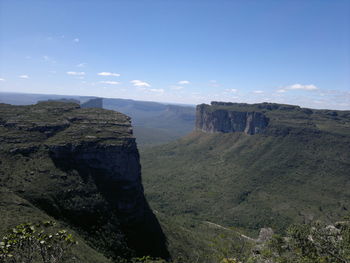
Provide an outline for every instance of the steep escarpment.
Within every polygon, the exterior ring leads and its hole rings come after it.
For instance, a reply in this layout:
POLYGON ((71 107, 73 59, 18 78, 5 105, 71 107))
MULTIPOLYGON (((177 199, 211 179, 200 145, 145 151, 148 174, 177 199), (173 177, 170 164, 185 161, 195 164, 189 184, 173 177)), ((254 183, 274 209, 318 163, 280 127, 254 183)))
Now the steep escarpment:
POLYGON ((348 130, 348 122, 350 115, 350 111, 319 110, 304 108, 298 106, 273 103, 264 103, 252 104, 224 102, 217 102, 213 101, 211 105, 203 104, 197 106, 196 117, 196 130, 208 133, 223 132, 221 133, 243 132, 250 135, 257 134, 261 134, 277 136, 286 136, 292 134, 308 133, 312 136, 318 136, 322 132, 346 135, 348 130))
MULTIPOLYGON (((199 130, 212 133, 217 132, 221 132, 225 133, 232 132, 243 132, 247 134, 256 134, 262 132, 267 127, 269 119, 261 112, 238 111, 223 109, 214 109, 208 105, 202 104, 197 106, 196 113, 196 129, 199 130)), ((221 104, 213 102, 212 105, 220 105, 225 106, 225 103, 221 104)))
MULTIPOLYGON (((107 257, 115 258, 119 257, 128 258, 136 255, 168 256, 165 243, 165 238, 159 225, 144 197, 138 151, 133 135, 129 117, 117 112, 99 109, 84 109, 73 103, 51 102, 43 102, 30 106, 15 106, 0 104, 0 137, 1 147, 0 186, 2 190, 27 202, 33 209, 34 214, 39 211, 75 230, 86 244, 107 257)), ((0 231, 20 222, 24 216, 14 208, 13 214, 15 219, 11 222, 2 222, 0 231)))

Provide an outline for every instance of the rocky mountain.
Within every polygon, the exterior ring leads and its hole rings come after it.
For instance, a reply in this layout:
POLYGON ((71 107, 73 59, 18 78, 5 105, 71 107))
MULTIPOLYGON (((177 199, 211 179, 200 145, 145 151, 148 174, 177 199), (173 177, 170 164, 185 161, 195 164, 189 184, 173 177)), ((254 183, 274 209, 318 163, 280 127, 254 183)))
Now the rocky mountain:
POLYGON ((9 228, 22 222, 45 218, 51 218, 75 232, 82 244, 75 252, 79 262, 108 262, 107 258, 141 256, 146 255, 168 257, 164 236, 157 220, 148 205, 143 192, 139 155, 129 118, 125 115, 114 111, 93 108, 82 108, 77 104, 50 101, 27 106, 14 106, 0 103, 0 136, 1 148, 0 185, 1 195, 0 210, 1 214, 0 235, 9 228))
POLYGON ((329 221, 341 219, 350 209, 350 111, 318 110, 302 108, 298 106, 269 103, 252 104, 215 102, 210 105, 198 105, 197 110, 196 131, 174 142, 141 151, 141 159, 146 196, 153 208, 162 213, 199 222, 208 221, 227 227, 237 227, 252 234, 264 227, 271 227, 276 231, 281 231, 294 222, 305 222, 318 219, 329 221))

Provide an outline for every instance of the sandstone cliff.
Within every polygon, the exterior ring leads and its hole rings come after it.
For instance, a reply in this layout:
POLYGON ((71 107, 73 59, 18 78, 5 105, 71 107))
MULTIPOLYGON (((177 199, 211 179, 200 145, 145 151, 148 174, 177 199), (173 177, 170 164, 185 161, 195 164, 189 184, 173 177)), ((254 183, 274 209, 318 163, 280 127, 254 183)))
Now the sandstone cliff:
POLYGON ((211 106, 204 104, 198 105, 196 111, 196 129, 199 130, 210 133, 219 132, 227 133, 232 132, 243 132, 251 135, 263 132, 269 123, 269 119, 261 112, 255 111, 249 111, 233 110, 224 107, 229 106, 233 106, 233 103, 226 103, 212 102, 211 106))
POLYGON ((136 255, 168 256, 163 233, 156 219, 145 200, 141 178, 141 170, 138 150, 133 136, 129 117, 117 112, 100 109, 84 109, 73 103, 51 102, 43 102, 29 106, 15 106, 0 104, 0 138, 1 146, 0 187, 5 188, 26 200, 55 219, 61 221, 75 229, 97 250, 109 257, 129 257, 136 255))

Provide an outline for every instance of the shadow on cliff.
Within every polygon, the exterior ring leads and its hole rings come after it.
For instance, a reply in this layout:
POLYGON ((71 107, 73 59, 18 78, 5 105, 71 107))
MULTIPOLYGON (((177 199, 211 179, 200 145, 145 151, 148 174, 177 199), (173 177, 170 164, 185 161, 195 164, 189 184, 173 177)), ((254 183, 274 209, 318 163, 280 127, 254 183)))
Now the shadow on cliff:
MULTIPOLYGON (((56 197, 57 203, 54 205, 60 209, 52 209, 52 204, 45 205, 44 209, 53 216, 66 220, 77 228, 83 230, 91 243, 100 251, 108 256, 129 258, 135 256, 145 256, 160 257, 168 260, 170 257, 167 247, 167 240, 157 219, 144 196, 142 183, 138 183, 119 180, 112 176, 102 169, 91 168, 87 162, 76 159, 73 153, 67 152, 61 153, 59 157, 55 154, 49 153, 56 167, 66 173, 68 177, 80 177, 84 183, 82 188, 80 184, 79 190, 71 192, 69 196, 61 195, 56 197), (66 205, 68 197, 71 200, 78 200, 77 205, 66 205)), ((76 185, 70 185, 71 189, 76 185)))
POLYGON ((156 217, 150 208, 146 200, 145 201, 145 212, 143 221, 135 224, 127 224, 123 226, 123 231, 126 235, 128 240, 127 241, 129 246, 135 249, 137 256, 149 255, 153 257, 160 257, 169 260, 170 256, 167 247, 167 242, 166 238, 158 221, 156 217))

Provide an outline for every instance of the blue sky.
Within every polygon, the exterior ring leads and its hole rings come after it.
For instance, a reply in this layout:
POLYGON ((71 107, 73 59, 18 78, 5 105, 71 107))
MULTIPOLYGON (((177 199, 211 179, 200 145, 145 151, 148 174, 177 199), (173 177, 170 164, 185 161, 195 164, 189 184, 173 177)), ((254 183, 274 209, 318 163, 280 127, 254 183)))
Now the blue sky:
POLYGON ((85 95, 195 104, 214 100, 255 103, 266 101, 293 104, 315 108, 350 109, 350 0, 307 0, 269 0, 244 1, 224 0, 119 0, 91 0, 35 1, 0 0, 0 91, 9 91, 35 93, 85 95))

